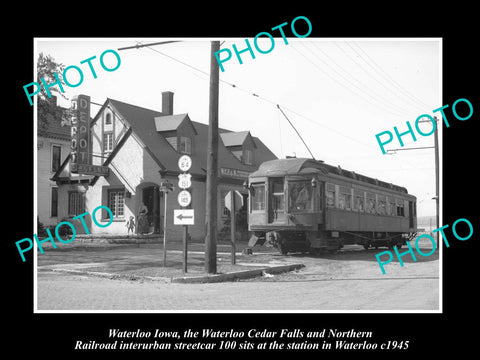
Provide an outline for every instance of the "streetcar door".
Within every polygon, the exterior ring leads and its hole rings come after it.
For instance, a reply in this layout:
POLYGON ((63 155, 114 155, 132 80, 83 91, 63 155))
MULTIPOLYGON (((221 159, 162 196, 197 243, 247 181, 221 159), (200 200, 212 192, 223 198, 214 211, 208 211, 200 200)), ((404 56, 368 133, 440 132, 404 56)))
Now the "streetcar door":
POLYGON ((416 215, 415 210, 415 203, 411 201, 409 201, 409 228, 415 228, 415 219, 416 215))
POLYGON ((269 185, 269 208, 268 215, 269 223, 280 222, 285 222, 285 197, 284 182, 284 178, 270 178, 269 185))

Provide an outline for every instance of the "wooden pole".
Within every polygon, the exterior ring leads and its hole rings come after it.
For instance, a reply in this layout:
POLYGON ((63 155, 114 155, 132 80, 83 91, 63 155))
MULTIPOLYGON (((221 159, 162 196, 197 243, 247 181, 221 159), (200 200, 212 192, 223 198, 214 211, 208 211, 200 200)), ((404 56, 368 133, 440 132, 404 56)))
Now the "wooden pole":
POLYGON ((183 225, 184 230, 183 233, 183 273, 187 273, 187 249, 188 231, 188 227, 187 225, 183 225))
POLYGON ((209 112, 208 144, 207 155, 206 203, 206 227, 205 250, 205 272, 212 274, 217 272, 216 249, 217 227, 217 178, 218 172, 217 168, 218 164, 218 125, 219 81, 219 67, 214 53, 220 49, 219 41, 211 41, 210 81, 209 112))
POLYGON ((167 218, 167 197, 168 192, 165 188, 164 193, 164 226, 163 233, 164 231, 163 241, 163 267, 166 267, 166 251, 167 253, 166 246, 166 238, 167 218))
POLYGON ((235 217, 236 219, 235 202, 235 190, 230 191, 231 197, 231 205, 230 216, 231 222, 230 220, 231 232, 231 265, 235 265, 236 261, 235 256, 236 238, 235 240, 236 234, 236 224, 235 217))
MULTIPOLYGON (((435 159, 435 163, 436 189, 436 227, 438 228, 440 227, 439 220, 439 200, 440 202, 439 195, 439 148, 438 139, 439 125, 442 126, 442 125, 441 121, 439 124, 438 118, 434 117, 436 125, 436 128, 434 134, 435 159)), ((437 250, 439 250, 439 232, 437 232, 436 235, 436 240, 437 250)))

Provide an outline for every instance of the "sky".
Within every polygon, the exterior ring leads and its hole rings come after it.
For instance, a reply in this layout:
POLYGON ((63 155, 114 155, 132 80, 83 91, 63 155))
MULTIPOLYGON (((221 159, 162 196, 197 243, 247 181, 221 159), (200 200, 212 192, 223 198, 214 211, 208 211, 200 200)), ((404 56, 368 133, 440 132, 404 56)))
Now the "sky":
MULTIPOLYGON (((401 133, 407 130, 407 120, 414 128, 415 120, 422 114, 434 115, 433 110, 442 106, 442 44, 440 38, 288 38, 288 45, 281 38, 275 38, 274 48, 267 54, 260 54, 253 45, 253 39, 249 39, 255 55, 254 60, 248 51, 241 54, 242 64, 237 60, 232 48, 234 43, 240 51, 246 47, 245 38, 206 39, 188 38, 34 38, 36 54, 43 52, 66 66, 75 65, 82 69, 85 80, 76 88, 64 86, 66 99, 58 98, 59 106, 70 107, 70 97, 79 94, 89 95, 92 102, 103 104, 108 97, 161 112, 161 92, 174 91, 174 113, 186 113, 194 121, 208 124, 210 55, 210 40, 221 40, 221 49, 229 49, 233 54, 231 59, 223 63, 225 71, 220 73, 219 110, 219 126, 234 131, 247 130, 260 139, 279 157, 292 156, 311 157, 309 151, 277 106, 281 108, 301 136, 316 159, 358 173, 406 187, 410 193, 417 196, 417 216, 435 215, 435 178, 434 149, 399 151, 393 154, 383 154, 374 135, 384 131, 392 132, 395 125, 401 133), (99 62, 100 54, 109 49, 117 51, 122 61, 117 70, 110 72, 103 70, 99 62), (122 47, 173 40, 178 42, 127 50, 117 50, 122 47), (92 62, 98 77, 93 78, 87 64, 79 63, 96 55, 92 62)), ((434 147, 433 135, 424 137, 416 133, 417 141, 406 135, 402 138, 405 144, 404 149, 414 147, 434 147)), ((259 49, 269 49, 271 45, 269 38, 260 38, 259 49)), ((115 59, 111 53, 104 57, 107 66, 115 66, 115 59)), ((395 137, 386 149, 402 148, 395 137)), ((68 71, 68 81, 76 84, 75 71, 68 71)), ((422 132, 428 133, 433 125, 426 123, 421 125, 422 132)), ((92 105, 92 117, 100 107, 92 105)), ((440 142, 440 161, 443 146, 440 142)))

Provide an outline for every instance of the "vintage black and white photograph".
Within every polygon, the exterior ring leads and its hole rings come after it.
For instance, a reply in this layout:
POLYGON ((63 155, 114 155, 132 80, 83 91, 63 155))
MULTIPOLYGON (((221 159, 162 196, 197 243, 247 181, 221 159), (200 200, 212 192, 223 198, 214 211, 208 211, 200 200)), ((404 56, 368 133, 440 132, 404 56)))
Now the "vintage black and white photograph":
MULTIPOLYGON (((473 105, 463 97, 445 107, 442 96, 442 38, 321 38, 308 36, 309 22, 300 16, 294 24, 280 30, 258 29, 259 36, 246 38, 34 38, 35 78, 25 88, 25 106, 34 106, 35 122, 34 160, 36 239, 17 243, 20 257, 34 253, 34 308, 37 313, 74 312, 310 312, 382 312, 437 313, 442 311, 442 225, 442 131, 449 131, 444 125, 468 118, 473 105)), ((468 218, 449 223, 448 236, 451 242, 471 236, 468 218)))

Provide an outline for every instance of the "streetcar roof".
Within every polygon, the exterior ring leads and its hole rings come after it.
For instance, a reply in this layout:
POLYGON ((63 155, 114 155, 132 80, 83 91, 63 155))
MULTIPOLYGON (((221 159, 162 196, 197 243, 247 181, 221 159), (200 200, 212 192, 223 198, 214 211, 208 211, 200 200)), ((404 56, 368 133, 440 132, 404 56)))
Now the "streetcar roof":
POLYGON ((250 177, 258 177, 267 176, 265 177, 305 174, 333 174, 367 183, 400 192, 404 193, 408 193, 406 188, 376 179, 347 170, 343 169, 339 166, 334 166, 327 164, 320 160, 315 160, 308 158, 288 158, 284 159, 280 159, 267 161, 261 164, 257 171, 250 174, 250 177))

